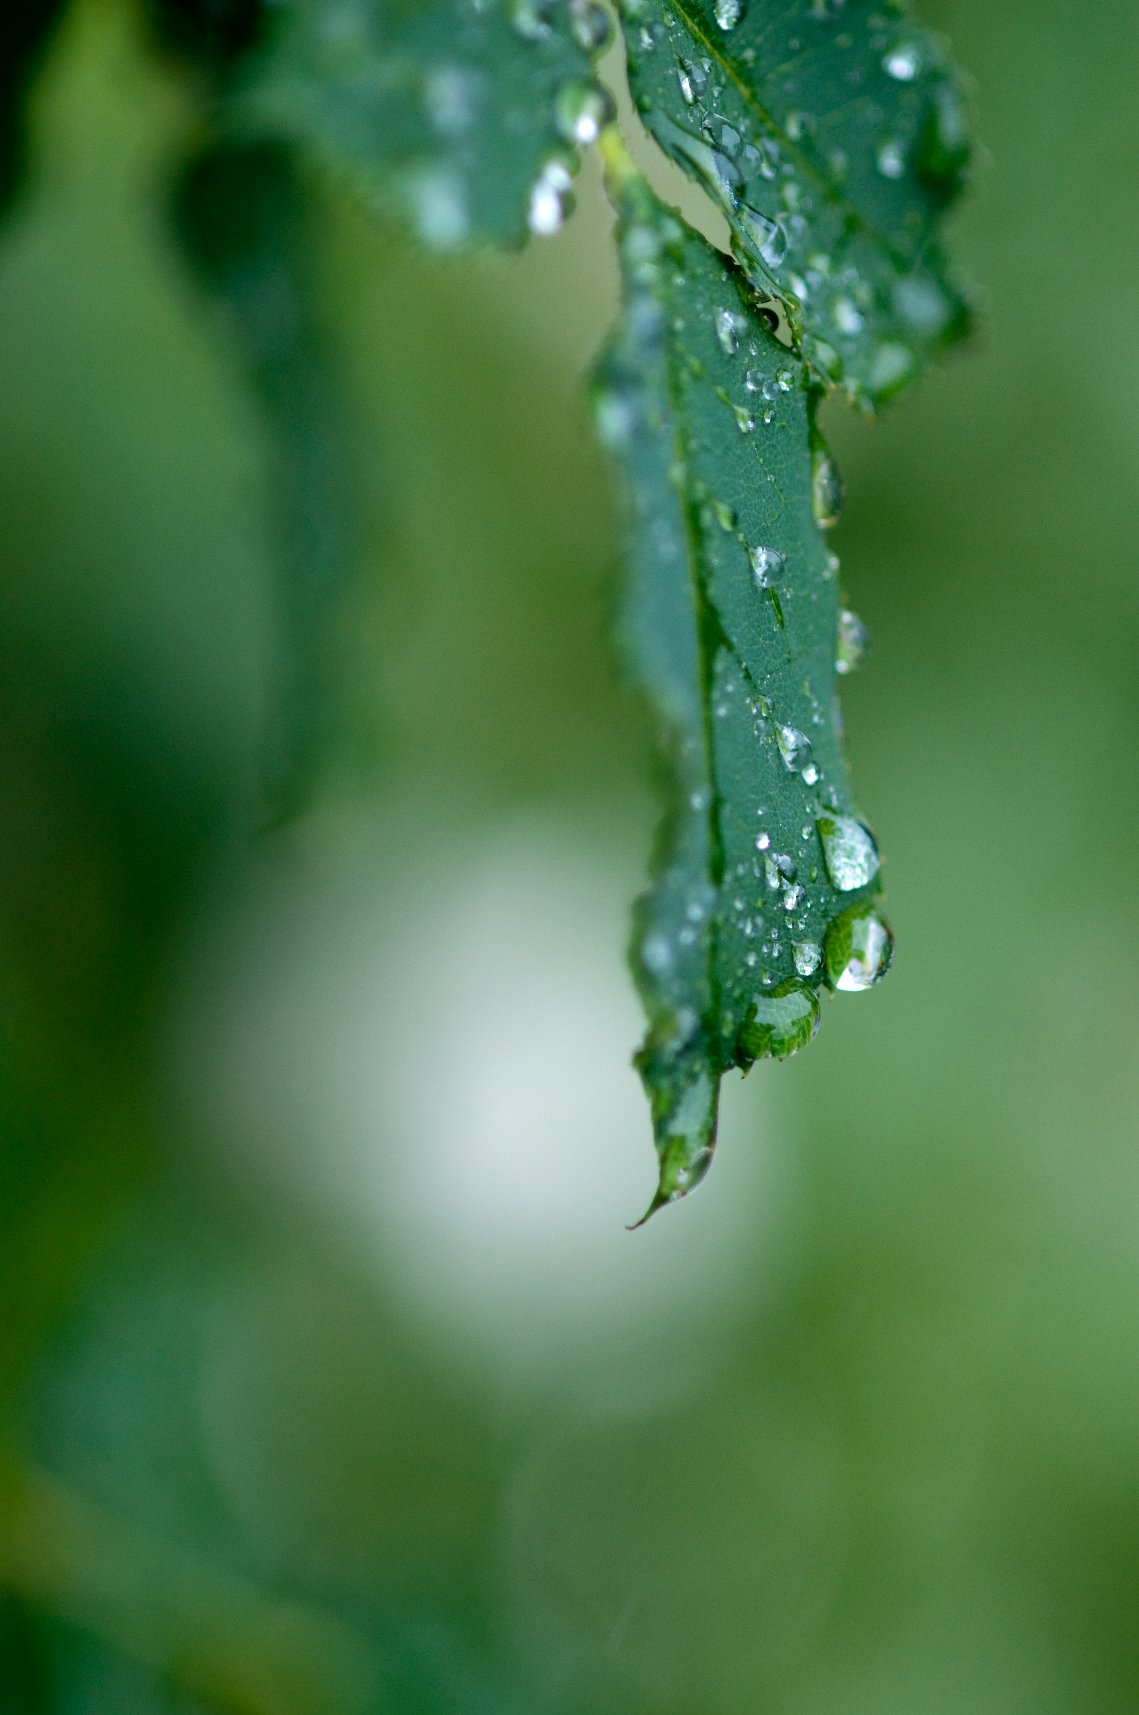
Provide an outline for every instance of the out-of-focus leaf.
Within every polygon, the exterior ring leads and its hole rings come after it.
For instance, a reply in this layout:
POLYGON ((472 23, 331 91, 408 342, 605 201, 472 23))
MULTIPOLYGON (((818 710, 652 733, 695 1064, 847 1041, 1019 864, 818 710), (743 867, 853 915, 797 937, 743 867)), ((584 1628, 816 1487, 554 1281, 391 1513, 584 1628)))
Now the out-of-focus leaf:
POLYGON ((327 670, 328 628, 352 565, 351 447, 343 397, 316 318, 310 199, 305 194, 292 148, 279 142, 214 142, 186 167, 175 194, 177 228, 198 274, 223 309, 264 412, 269 432, 281 648, 270 705, 267 774, 271 808, 277 815, 290 809, 321 748, 332 702, 327 670))
POLYGON ((376 5, 373 0, 343 0, 320 6, 285 0, 274 17, 271 46, 251 72, 245 88, 246 119, 303 141, 365 193, 409 218, 418 235, 433 247, 450 248, 474 237, 519 244, 528 231, 554 231, 569 207, 569 186, 576 164, 575 145, 593 140, 609 109, 608 97, 590 80, 586 43, 595 43, 599 9, 587 0, 446 0, 376 5))
POLYGON ((934 37, 892 4, 857 0, 624 0, 623 21, 632 91, 648 129, 667 154, 712 194, 728 216, 736 255, 757 289, 780 297, 813 372, 828 384, 842 383, 855 402, 872 409, 911 380, 937 350, 964 332, 968 318, 966 301, 948 273, 939 245, 939 219, 961 187, 970 152, 961 81, 934 37))
POLYGON ((0 9, 0 211, 4 210, 19 188, 25 166, 25 102, 28 89, 66 4, 66 0, 16 0, 0 9))
POLYGON ((638 1061, 652 1104, 661 1180, 652 1208, 691 1189, 709 1165, 715 1134, 719 1079, 728 1068, 794 1052, 815 1034, 819 986, 868 987, 889 965, 891 937, 871 901, 878 887, 878 850, 852 808, 834 687, 841 616, 836 563, 823 534, 840 504, 837 476, 813 420, 818 395, 803 365, 772 332, 742 272, 662 206, 639 178, 626 175, 617 196, 624 291, 623 318, 601 368, 596 399, 600 430, 624 467, 630 498, 630 578, 623 637, 635 672, 659 715, 671 795, 652 888, 639 904, 632 955, 650 1026, 638 1061))

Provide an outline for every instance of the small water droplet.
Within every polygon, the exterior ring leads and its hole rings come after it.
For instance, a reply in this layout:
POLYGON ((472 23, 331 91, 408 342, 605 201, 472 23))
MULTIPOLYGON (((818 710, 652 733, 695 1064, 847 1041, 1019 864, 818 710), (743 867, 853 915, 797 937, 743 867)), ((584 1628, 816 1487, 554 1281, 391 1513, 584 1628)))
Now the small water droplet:
POLYGON ((785 571, 785 557, 775 549, 760 545, 749 550, 749 558, 757 583, 763 588, 773 588, 782 581, 785 571))
POLYGON ((565 161, 558 157, 553 157, 546 162, 532 188, 528 208, 528 224, 531 232, 538 236, 552 236, 560 230, 573 206, 571 170, 565 161))
POLYGON ((755 418, 743 407, 739 405, 733 405, 732 409, 738 427, 741 433, 748 434, 755 430, 755 418))
POLYGON ((800 980, 792 979, 756 997, 741 1028, 737 1043, 737 1059, 744 1068, 761 1058, 782 1059, 796 1052, 809 1042, 819 1026, 820 1009, 817 995, 800 980))
POLYGON ((792 943, 793 958, 797 972, 804 977, 812 975, 819 967, 822 957, 822 950, 818 943, 813 941, 805 941, 792 943))
POLYGON ((877 170, 885 177, 892 180, 900 179, 904 174, 906 166, 906 152, 904 142, 898 138, 889 138, 879 146, 876 157, 877 170))
POLYGON ((595 142, 605 126, 611 123, 615 115, 614 102, 608 91, 598 84, 574 79, 561 86, 555 100, 555 121, 562 136, 569 142, 584 146, 595 142))
POLYGON ((889 77, 899 81, 908 82, 913 81, 921 67, 922 56, 919 44, 912 42, 904 42, 898 44, 887 53, 883 60, 883 68, 889 77))
POLYGON ((812 761, 805 766, 801 771, 801 776, 805 784, 812 786, 816 784, 820 776, 818 766, 812 761))
POLYGON ((553 34, 552 16, 554 9, 554 0, 513 0, 510 11, 511 23, 518 34, 528 41, 545 41, 553 34))
POLYGON ((763 371, 756 369, 749 369, 745 374, 745 387, 752 392, 762 391, 766 379, 763 371))
POLYGON ((837 522, 843 503, 843 487, 836 465, 820 441, 814 447, 812 453, 812 507, 817 524, 824 529, 829 529, 837 522))
POLYGON ((679 86, 682 97, 687 104, 692 105, 698 96, 702 94, 707 82, 707 73, 698 62, 681 59, 678 63, 677 73, 679 86))
POLYGON ((715 0, 714 13, 717 24, 722 30, 729 31, 735 28, 743 15, 743 0, 715 0))
POLYGON ((825 936, 824 951, 827 979, 833 988, 847 993, 868 990, 884 977, 890 966, 893 954, 893 938, 887 922, 869 901, 861 901, 850 907, 831 922, 825 936))
POLYGON ((734 355, 738 349, 740 336, 746 331, 747 324, 741 315, 729 309, 717 308, 714 312, 713 321, 718 341, 725 352, 729 355, 734 355))
POLYGON ((787 231, 779 221, 768 217, 746 204, 741 204, 736 210, 733 217, 735 226, 753 252, 772 268, 778 267, 786 257, 788 245, 787 231))
POLYGON ((856 670, 863 660, 868 647, 868 633, 863 623, 851 609, 843 609, 839 614, 835 666, 838 673, 847 674, 856 670))
POLYGON ((832 320, 840 333, 850 336, 860 332, 864 325, 864 316, 850 297, 844 295, 836 298, 831 307, 832 320))
POLYGON ((844 816, 823 816, 817 822, 828 874, 833 885, 840 891, 849 891, 868 885, 878 873, 880 862, 877 846, 869 830, 855 818, 844 816))
POLYGON ((776 723, 775 730, 777 745, 785 765, 789 771, 798 772, 811 758, 811 742, 804 733, 792 726, 776 723))

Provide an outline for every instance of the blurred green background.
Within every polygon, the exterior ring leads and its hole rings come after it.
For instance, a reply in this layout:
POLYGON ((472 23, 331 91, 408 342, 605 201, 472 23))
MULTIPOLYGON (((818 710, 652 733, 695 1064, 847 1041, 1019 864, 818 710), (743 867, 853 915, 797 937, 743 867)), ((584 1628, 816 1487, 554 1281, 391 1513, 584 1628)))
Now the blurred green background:
POLYGON ((199 124, 184 82, 118 0, 80 0, 55 39, 32 97, 30 178, 0 240, 0 1707, 13 1715, 1111 1715, 1139 1707, 1139 1000, 1135 980, 1139 450, 1138 13, 1120 0, 941 0, 924 8, 976 79, 984 153, 955 237, 987 304, 976 346, 877 425, 830 415, 850 498, 835 544, 875 653, 843 695, 859 796, 881 839, 899 958, 880 992, 831 1004, 811 1052, 728 1088, 718 1165, 698 1197, 628 1236, 654 1178, 648 1118, 629 1059, 640 1025, 621 953, 654 822, 644 717, 618 684, 607 635, 617 561, 615 510, 579 386, 615 308, 607 218, 590 169, 566 231, 517 258, 426 259, 327 186, 312 211, 322 326, 349 408, 355 568, 328 643, 335 703, 307 809, 266 830, 257 774, 278 659, 269 445, 258 400, 172 239, 165 187, 199 124))

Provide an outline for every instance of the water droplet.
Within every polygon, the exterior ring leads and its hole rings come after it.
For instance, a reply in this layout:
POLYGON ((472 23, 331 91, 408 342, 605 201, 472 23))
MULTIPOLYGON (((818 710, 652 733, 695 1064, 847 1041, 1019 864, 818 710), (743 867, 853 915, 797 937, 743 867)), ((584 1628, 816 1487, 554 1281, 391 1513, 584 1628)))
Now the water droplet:
POLYGON ((743 0, 715 0, 714 13, 717 24, 722 30, 729 31, 735 28, 744 13, 743 0))
POLYGON ((913 81, 921 67, 922 55, 919 43, 905 42, 897 45, 888 52, 883 60, 883 68, 889 77, 899 81, 906 82, 913 81))
POLYGON ((615 115, 615 107, 609 92, 596 83, 574 80, 563 85, 558 92, 555 101, 555 121, 562 136, 569 142, 585 145, 595 142, 605 126, 611 123, 615 115))
POLYGON ((838 673, 847 674, 856 670, 864 658, 868 645, 868 633, 863 623, 852 610, 844 609, 839 614, 835 666, 838 673))
POLYGON ((593 396, 592 403, 598 438, 610 451, 619 453, 627 450, 638 426, 638 409, 636 396, 631 389, 612 382, 601 384, 593 396))
POLYGON ((854 992, 869 989, 884 977, 890 966, 893 954, 893 938, 887 922, 869 901, 862 901, 851 906, 832 921, 827 929, 824 946, 827 980, 837 991, 854 992))
POLYGON ((679 60, 677 71, 678 81, 682 97, 687 104, 692 105, 705 88, 707 81, 707 74, 703 67, 696 61, 679 60))
POLYGON ((748 434, 754 430, 755 426, 754 417, 743 407, 739 405, 733 405, 732 409, 738 427, 741 433, 748 434))
POLYGON ((777 745, 785 765, 789 771, 798 772, 811 758, 811 742, 804 733, 792 726, 776 723, 775 730, 777 745))
POLYGON ((766 851, 770 847, 771 841, 770 835, 766 832, 762 832, 755 837, 755 845, 758 851, 766 851))
POLYGON ((572 176, 569 166, 560 157, 552 157, 545 164, 531 189, 528 210, 528 222, 531 232, 538 236, 551 236, 559 231, 573 206, 573 199, 571 190, 572 176))
POLYGON ((473 73, 462 67, 454 66, 439 66, 429 74, 424 87, 424 103, 430 123, 440 135, 452 139, 460 137, 469 130, 475 115, 480 81, 473 73))
POLYGON ((797 972, 804 977, 812 975, 819 967, 822 957, 822 950, 818 943, 813 941, 792 943, 793 958, 797 972))
POLYGON ((947 79, 934 86, 932 101, 918 144, 917 163, 923 178, 948 191, 955 187, 963 177, 970 155, 967 113, 960 91, 947 79))
POLYGON ((884 141, 879 147, 876 158, 877 170, 885 177, 892 180, 900 179, 904 174, 906 166, 906 154, 904 142, 898 138, 891 138, 884 141))
POLYGON ((570 15, 571 30, 579 46, 587 53, 593 54, 601 51, 608 45, 611 34, 610 20, 606 9, 595 0, 571 0, 570 15))
POLYGON ((422 241, 432 249, 447 250, 456 247, 468 237, 470 224, 464 183, 458 174, 448 167, 427 166, 409 175, 405 183, 405 191, 414 225, 422 241))
POLYGON ((864 327, 864 317, 852 299, 846 296, 840 296, 834 300, 831 310, 833 322, 841 334, 854 335, 864 327))
POLYGON ((782 900, 784 911, 791 912, 798 906, 804 894, 804 888, 800 883, 785 887, 782 900))
POLYGON ((819 778, 819 770, 816 764, 812 761, 805 766, 801 771, 801 776, 805 784, 812 786, 816 784, 819 778))
POLYGON ((763 387, 766 379, 763 371, 756 369, 750 369, 744 374, 745 386, 749 391, 756 392, 760 391, 763 387))
POLYGON ((786 230, 780 222, 764 215, 747 204, 741 204, 733 215, 734 224, 750 249, 772 268, 778 267, 787 255, 788 241, 786 230))
POLYGON ((520 36, 529 41, 543 41, 550 37, 553 29, 551 20, 554 9, 554 0, 514 0, 510 14, 513 27, 520 36))
POLYGON ((763 588, 772 588, 782 581, 785 571, 785 557, 775 549, 760 545, 749 550, 749 558, 757 583, 763 588))
POLYGON ((801 981, 792 979, 755 997, 737 1039, 737 1059, 744 1069, 760 1058, 782 1059, 796 1052, 809 1042, 819 1026, 820 1009, 817 995, 801 981))
POLYGON ((911 377, 916 367, 916 356, 910 348, 898 341, 884 340, 875 345, 866 373, 866 385, 872 395, 879 397, 895 390, 911 377))
POLYGON ((878 873, 880 861, 877 846, 869 830, 855 818, 843 816, 823 816, 817 822, 828 874, 834 886, 840 891, 849 891, 868 885, 878 873))
POLYGON ((817 524, 824 529, 829 529, 836 523, 841 512, 844 495, 841 479, 834 463, 821 441, 815 445, 812 452, 812 507, 817 524))
POLYGON ((738 349, 740 335, 746 331, 747 323, 741 315, 729 309, 717 308, 714 312, 713 320, 718 341, 725 352, 733 356, 738 349))

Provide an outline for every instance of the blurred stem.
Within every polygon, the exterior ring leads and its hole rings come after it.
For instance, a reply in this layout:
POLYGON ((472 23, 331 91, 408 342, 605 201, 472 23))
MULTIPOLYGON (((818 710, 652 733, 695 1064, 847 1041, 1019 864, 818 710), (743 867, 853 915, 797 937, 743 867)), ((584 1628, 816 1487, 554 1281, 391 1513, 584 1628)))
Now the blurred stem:
POLYGON ((372 1715, 379 1707, 380 1661, 371 1646, 337 1618, 294 1601, 275 1598, 241 1576, 216 1566, 82 1499, 48 1475, 0 1453, 0 1514, 5 1520, 0 1546, 0 1582, 9 1592, 91 1630, 122 1652, 161 1669, 183 1688, 237 1715, 372 1715))

